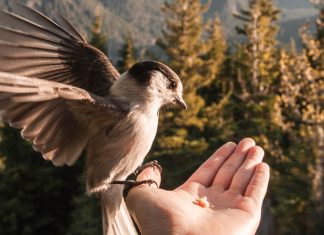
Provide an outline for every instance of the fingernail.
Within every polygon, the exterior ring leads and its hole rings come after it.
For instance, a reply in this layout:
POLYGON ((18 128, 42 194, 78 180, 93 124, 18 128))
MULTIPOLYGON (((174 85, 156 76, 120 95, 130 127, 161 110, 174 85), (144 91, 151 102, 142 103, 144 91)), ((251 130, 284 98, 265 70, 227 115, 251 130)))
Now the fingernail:
POLYGON ((237 145, 233 142, 229 142, 225 144, 224 147, 228 147, 227 148, 231 147, 235 147, 237 145))

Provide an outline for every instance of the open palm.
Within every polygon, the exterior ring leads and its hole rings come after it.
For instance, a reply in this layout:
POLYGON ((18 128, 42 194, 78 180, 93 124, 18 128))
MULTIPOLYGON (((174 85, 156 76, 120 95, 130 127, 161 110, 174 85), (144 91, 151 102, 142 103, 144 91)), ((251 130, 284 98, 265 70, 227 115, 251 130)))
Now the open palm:
MULTIPOLYGON (((172 191, 165 190, 152 187, 143 186, 132 189, 127 199, 128 208, 135 219, 141 230, 142 234, 202 234, 206 235, 213 234, 224 234, 228 235, 237 234, 254 234, 258 226, 260 219, 262 202, 265 195, 269 179, 269 167, 262 160, 264 153, 261 147, 255 146, 255 142, 249 138, 245 138, 237 145, 231 142, 224 145, 215 152, 184 184, 172 191), (210 206, 204 208, 195 204, 196 199, 204 196, 207 197, 210 206)), ((138 180, 152 178, 160 182, 160 175, 158 171, 148 167, 139 177, 138 180)))

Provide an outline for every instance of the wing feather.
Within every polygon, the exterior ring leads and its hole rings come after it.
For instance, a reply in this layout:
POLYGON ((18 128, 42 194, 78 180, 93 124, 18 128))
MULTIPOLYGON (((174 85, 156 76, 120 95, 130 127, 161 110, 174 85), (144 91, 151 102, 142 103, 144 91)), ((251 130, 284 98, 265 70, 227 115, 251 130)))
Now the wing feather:
POLYGON ((34 140, 34 144, 37 145, 46 144, 46 140, 48 140, 48 133, 52 131, 51 129, 52 125, 55 121, 55 120, 59 119, 61 115, 64 115, 64 110, 57 108, 59 109, 57 109, 53 111, 53 115, 47 115, 42 118, 37 124, 37 129, 39 129, 40 130, 36 136, 34 140))
POLYGON ((59 75, 59 82, 69 84, 73 81, 73 85, 84 89, 94 94, 102 96, 109 95, 109 91, 112 84, 118 79, 120 75, 108 58, 101 52, 87 43, 74 27, 62 16, 57 16, 58 24, 39 12, 19 3, 14 2, 12 5, 14 12, 0 11, 0 71, 15 73, 21 75, 56 81, 56 77, 40 76, 48 71, 60 73, 69 79, 64 79, 59 75))
MULTIPOLYGON (((10 122, 9 124, 19 128, 24 127, 18 124, 23 119, 27 118, 27 117, 31 118, 33 117, 29 114, 36 111, 34 110, 42 108, 42 105, 38 105, 33 103, 26 104, 22 104, 20 103, 18 104, 10 104, 12 105, 8 108, 3 110, 6 110, 6 115, 3 116, 4 119, 9 121, 9 116, 10 118, 10 122)), ((12 103, 11 102, 9 97, 8 103, 12 103)))
POLYGON ((54 13, 55 17, 55 18, 61 27, 66 31, 70 33, 70 35, 74 35, 73 36, 81 41, 86 42, 86 41, 82 36, 70 22, 62 16, 60 14, 54 13))
POLYGON ((101 52, 87 43, 78 31, 62 16, 56 15, 57 22, 53 21, 41 13, 21 4, 13 2, 11 7, 15 12, 0 11, 0 117, 14 127, 22 129, 21 133, 22 137, 33 142, 35 151, 40 151, 45 159, 50 160, 56 165, 73 164, 85 147, 89 138, 87 126, 92 120, 93 115, 103 115, 106 117, 100 119, 103 123, 108 120, 118 119, 125 115, 124 111, 128 110, 128 105, 116 102, 108 96, 110 88, 120 75, 108 58, 101 52))
POLYGON ((30 126, 32 125, 32 121, 35 117, 34 118, 35 113, 46 113, 51 110, 55 109, 59 104, 58 102, 54 103, 53 101, 53 104, 49 106, 45 103, 43 103, 39 104, 39 102, 37 103, 28 103, 30 104, 19 103, 12 107, 6 111, 6 112, 9 118, 10 116, 10 125, 17 128, 22 128, 26 126, 30 126))
POLYGON ((24 29, 30 33, 35 35, 41 38, 49 40, 54 40, 54 38, 58 44, 62 39, 69 40, 69 38, 64 34, 60 32, 57 32, 57 30, 53 28, 49 29, 41 26, 36 23, 30 21, 14 13, 5 11, 6 10, 2 10, 1 12, 0 10, 0 22, 5 23, 7 27, 18 30, 24 29))
MULTIPOLYGON (((33 34, 27 31, 22 31, 22 29, 17 30, 17 29, 10 28, 6 25, 1 25, 1 23, 0 22, 1 41, 14 43, 16 44, 30 46, 34 48, 35 49, 52 50, 54 53, 56 48, 61 45, 60 41, 54 40, 51 38, 44 38, 33 34)), ((66 51, 74 51, 69 48, 65 48, 66 51)))
POLYGON ((51 32, 54 32, 61 37, 66 37, 67 34, 71 37, 75 36, 71 34, 70 34, 61 27, 58 25, 53 21, 43 14, 39 12, 37 12, 28 7, 24 5, 14 1, 11 6, 16 10, 14 11, 23 17, 24 17, 32 22, 35 22, 43 28, 51 28, 51 32))
POLYGON ((26 77, 8 73, 0 72, 0 112, 4 120, 8 122, 11 126, 22 129, 21 134, 23 138, 33 142, 34 149, 41 152, 46 160, 50 160, 56 165, 73 164, 84 149, 90 136, 86 125, 97 115, 106 115, 107 119, 114 117, 116 121, 124 115, 123 111, 125 107, 112 102, 113 98, 108 98, 99 97, 80 88, 60 83, 34 78, 26 77), (79 109, 77 114, 73 111, 79 109))
POLYGON ((32 117, 27 121, 29 121, 27 125, 23 127, 22 137, 26 139, 31 141, 35 141, 35 138, 38 136, 42 129, 42 123, 43 121, 47 121, 49 118, 53 116, 54 115, 48 115, 50 110, 49 107, 45 105, 41 109, 37 109, 36 111, 31 113, 30 117, 32 117))

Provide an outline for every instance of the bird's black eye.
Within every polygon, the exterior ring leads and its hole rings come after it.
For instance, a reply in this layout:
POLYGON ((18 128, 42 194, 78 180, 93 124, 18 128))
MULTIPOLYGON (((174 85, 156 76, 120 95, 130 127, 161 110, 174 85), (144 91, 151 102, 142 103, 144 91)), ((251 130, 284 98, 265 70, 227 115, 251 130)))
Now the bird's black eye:
POLYGON ((171 81, 168 88, 172 90, 173 90, 177 88, 177 86, 176 82, 172 81, 171 81))

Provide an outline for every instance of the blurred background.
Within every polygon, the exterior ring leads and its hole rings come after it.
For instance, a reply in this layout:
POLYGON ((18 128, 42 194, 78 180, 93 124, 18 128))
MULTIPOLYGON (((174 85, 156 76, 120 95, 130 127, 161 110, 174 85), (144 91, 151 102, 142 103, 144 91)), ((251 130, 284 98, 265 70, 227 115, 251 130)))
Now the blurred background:
MULTIPOLYGON (((137 61, 148 59, 164 61, 178 73, 184 84, 186 101, 189 107, 188 112, 165 110, 161 113, 159 132, 148 159, 158 159, 163 167, 163 187, 171 189, 183 182, 216 148, 228 141, 238 141, 245 136, 253 137, 266 151, 265 161, 271 165, 271 180, 263 211, 262 220, 258 235, 324 234, 324 33, 324 0, 176 0, 25 0, 20 1, 50 16, 56 11, 71 21, 91 43, 106 52, 122 73, 137 61)), ((0 235, 36 235, 40 234, 55 235, 84 235, 101 234, 101 220, 100 207, 95 197, 86 197, 83 171, 84 156, 79 160, 75 166, 56 168, 49 162, 45 162, 40 154, 33 151, 30 143, 22 140, 19 133, 3 123, 0 129, 0 235)), ((10 0, 0 0, 0 9, 10 9, 10 0)))

